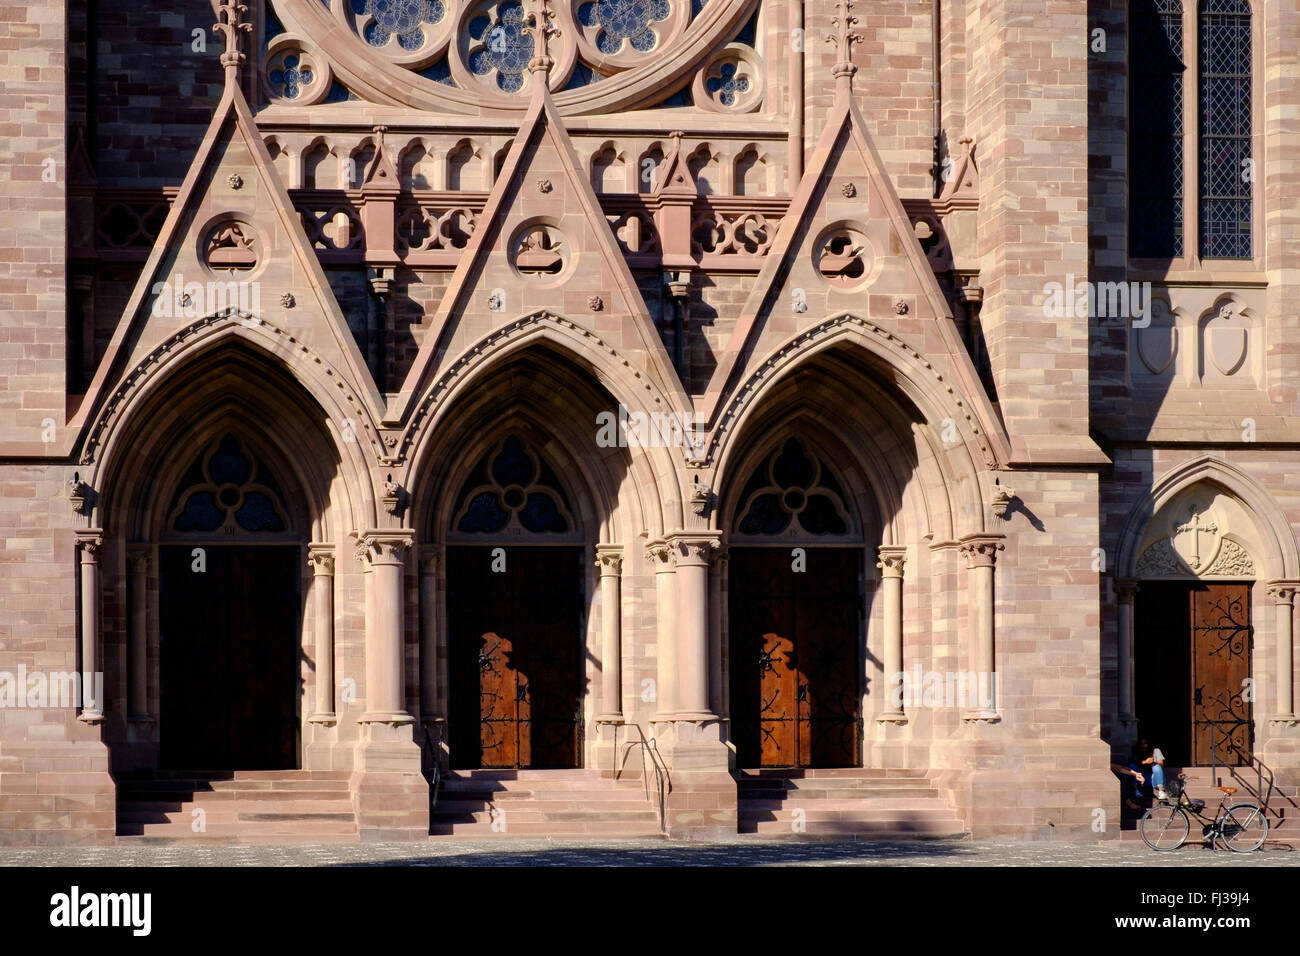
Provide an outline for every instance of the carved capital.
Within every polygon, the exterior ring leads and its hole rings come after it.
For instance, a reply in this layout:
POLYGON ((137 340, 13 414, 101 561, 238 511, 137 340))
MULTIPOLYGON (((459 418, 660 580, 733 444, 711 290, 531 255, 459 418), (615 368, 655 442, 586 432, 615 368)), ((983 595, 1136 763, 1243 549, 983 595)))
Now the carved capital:
POLYGON ((621 545, 603 545, 597 545, 596 552, 596 565, 600 572, 601 576, 619 576, 622 570, 623 560, 623 549, 621 545))
POLYGON ((669 536, 669 541, 678 567, 688 565, 707 566, 721 545, 721 534, 715 533, 678 533, 669 536))
POLYGON ((76 532, 76 543, 80 552, 82 564, 97 564, 104 542, 102 529, 89 529, 76 532))
POLYGON ((444 547, 440 544, 432 544, 419 547, 419 557, 421 573, 425 575, 437 575, 442 567, 444 555, 444 547))
POLYGON ((129 569, 132 573, 144 575, 149 571, 151 559, 151 548, 148 544, 140 543, 135 543, 127 545, 126 556, 129 569))
POLYGON ((1294 580, 1275 580, 1266 582, 1266 592, 1269 598, 1277 605, 1293 605, 1295 596, 1300 589, 1300 581, 1294 580))
POLYGON ((906 559, 906 548, 902 546, 881 546, 878 550, 878 561, 876 566, 885 578, 902 578, 906 559))
POLYGON ((408 528, 397 531, 367 531, 357 536, 356 558, 368 567, 382 565, 403 564, 407 552, 414 546, 414 532, 408 528))
POLYGON ((1116 578, 1114 581, 1114 587, 1117 598, 1121 603, 1132 603, 1135 594, 1140 590, 1139 580, 1130 578, 1116 578))
POLYGON ((1005 550, 1004 536, 999 535, 972 535, 962 539, 959 545, 960 553, 967 558, 968 568, 991 567, 995 565, 997 552, 1005 550))
POLYGON ((333 575, 335 571, 336 549, 333 544, 319 543, 311 543, 308 550, 308 560, 316 576, 326 576, 333 575))

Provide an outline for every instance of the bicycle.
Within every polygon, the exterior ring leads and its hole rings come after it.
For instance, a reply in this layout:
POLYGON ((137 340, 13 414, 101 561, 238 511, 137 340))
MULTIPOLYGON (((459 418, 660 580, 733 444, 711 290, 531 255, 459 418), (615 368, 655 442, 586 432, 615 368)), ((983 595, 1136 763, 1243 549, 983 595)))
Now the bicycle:
POLYGON ((1187 839, 1191 828, 1189 813, 1202 822, 1202 839, 1209 839, 1212 850, 1219 841, 1235 852, 1249 852, 1259 849, 1267 838, 1269 822, 1261 807, 1244 803, 1225 807, 1226 800, 1238 791, 1235 787, 1217 787, 1222 794, 1214 819, 1207 822, 1203 812, 1206 801, 1189 799, 1180 781, 1187 779, 1184 773, 1166 788, 1172 793, 1175 801, 1159 800, 1140 818, 1139 829, 1143 840, 1152 850, 1165 851, 1179 849, 1187 839))

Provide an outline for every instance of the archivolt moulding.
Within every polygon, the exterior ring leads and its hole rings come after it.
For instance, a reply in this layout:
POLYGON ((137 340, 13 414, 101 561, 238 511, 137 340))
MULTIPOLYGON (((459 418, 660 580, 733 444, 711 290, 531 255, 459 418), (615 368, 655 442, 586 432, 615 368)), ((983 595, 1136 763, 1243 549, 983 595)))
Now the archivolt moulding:
POLYGON ((96 417, 89 431, 79 460, 81 465, 94 465, 100 451, 119 427, 125 412, 139 394, 165 367, 173 363, 172 356, 235 327, 258 332, 271 338, 271 346, 265 349, 270 355, 282 358, 291 369, 296 369, 291 357, 298 355, 312 362, 341 393, 342 403, 355 411, 356 434, 368 441, 377 459, 383 456, 382 447, 363 402, 354 391, 321 356, 288 332, 247 312, 236 309, 229 309, 200 319, 176 332, 151 351, 126 375, 96 417))
POLYGON ((997 468, 996 455, 972 410, 956 390, 924 356, 892 332, 870 321, 845 312, 797 335, 773 354, 736 390, 735 397, 727 406, 714 428, 706 454, 691 464, 702 467, 713 464, 718 451, 750 403, 766 383, 778 377, 803 358, 811 348, 851 329, 864 333, 894 357, 893 367, 900 372, 906 371, 902 366, 905 361, 921 368, 945 393, 980 448, 986 467, 997 468))
MULTIPOLYGON (((384 462, 396 465, 406 460, 425 423, 472 372, 501 355, 513 344, 520 344, 532 332, 550 330, 575 341, 579 347, 572 350, 579 355, 586 349, 593 349, 608 356, 640 384, 650 408, 661 411, 669 406, 655 385, 615 349, 593 332, 559 315, 546 311, 539 311, 519 318, 497 329, 469 348, 437 378, 417 406, 394 454, 384 462)), ((600 366, 593 363, 598 373, 606 371, 600 366)))

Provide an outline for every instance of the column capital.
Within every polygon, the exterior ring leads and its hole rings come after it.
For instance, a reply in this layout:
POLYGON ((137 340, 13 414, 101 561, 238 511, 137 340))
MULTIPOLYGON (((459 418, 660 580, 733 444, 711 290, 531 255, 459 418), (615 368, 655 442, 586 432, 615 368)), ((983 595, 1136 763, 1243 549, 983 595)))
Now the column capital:
POLYGON ((1005 550, 1005 535, 997 534, 972 534, 962 538, 959 543, 959 551, 966 557, 969 568, 986 567, 991 567, 995 565, 997 552, 1005 550))
POLYGON ((415 539, 414 531, 410 529, 399 529, 395 531, 369 530, 356 535, 355 551, 357 559, 368 566, 403 563, 407 552, 413 547, 415 539))
POLYGON ((645 553, 647 558, 655 567, 656 572, 673 570, 673 550, 669 542, 663 539, 653 539, 645 544, 645 553))
POLYGON ((1297 592, 1300 592, 1300 580, 1290 579, 1281 579, 1266 582, 1266 594, 1278 605, 1292 605, 1297 592))
POLYGON ((875 566, 882 571, 882 577, 889 578, 902 578, 907 550, 905 546, 890 546, 880 546, 877 550, 879 559, 875 566))
POLYGON ((438 574, 442 567, 445 554, 445 547, 442 543, 421 544, 418 548, 418 559, 420 563, 420 569, 423 574, 438 574))
POLYGON ((685 565, 708 566, 713 556, 722 547, 722 536, 720 532, 675 532, 667 537, 678 567, 685 565))
POLYGON ((127 544, 126 553, 128 565, 131 571, 138 573, 148 573, 152 554, 151 544, 140 542, 132 542, 127 544))
POLYGON ((337 549, 334 544, 311 542, 308 547, 308 562, 317 576, 334 575, 337 549))
POLYGON ((1140 590, 1140 584, 1137 579, 1116 577, 1113 582, 1116 595, 1121 602, 1126 603, 1131 603, 1135 594, 1140 590))
POLYGON ((621 576, 623 561, 623 545, 611 544, 597 544, 596 549, 596 566, 600 571, 601 576, 621 576))
POLYGON ((75 531, 76 546, 80 549, 83 563, 96 563, 104 542, 103 529, 95 528, 75 531))

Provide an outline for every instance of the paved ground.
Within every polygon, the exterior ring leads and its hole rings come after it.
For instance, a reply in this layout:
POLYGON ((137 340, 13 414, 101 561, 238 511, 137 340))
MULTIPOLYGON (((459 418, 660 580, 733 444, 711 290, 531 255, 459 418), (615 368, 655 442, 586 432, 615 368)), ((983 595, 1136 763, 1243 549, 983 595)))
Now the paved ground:
MULTIPOLYGON (((661 841, 556 841, 513 839, 508 840, 422 843, 240 846, 175 846, 0 850, 0 866, 325 866, 760 866, 783 865, 818 866, 866 866, 877 864, 920 866, 1151 866, 1157 855, 1138 840, 1092 845, 955 841, 869 842, 758 841, 712 844, 686 844, 661 841)), ((1157 857, 1161 866, 1300 866, 1300 839, 1294 846, 1277 842, 1249 855, 1191 845, 1157 857)))

